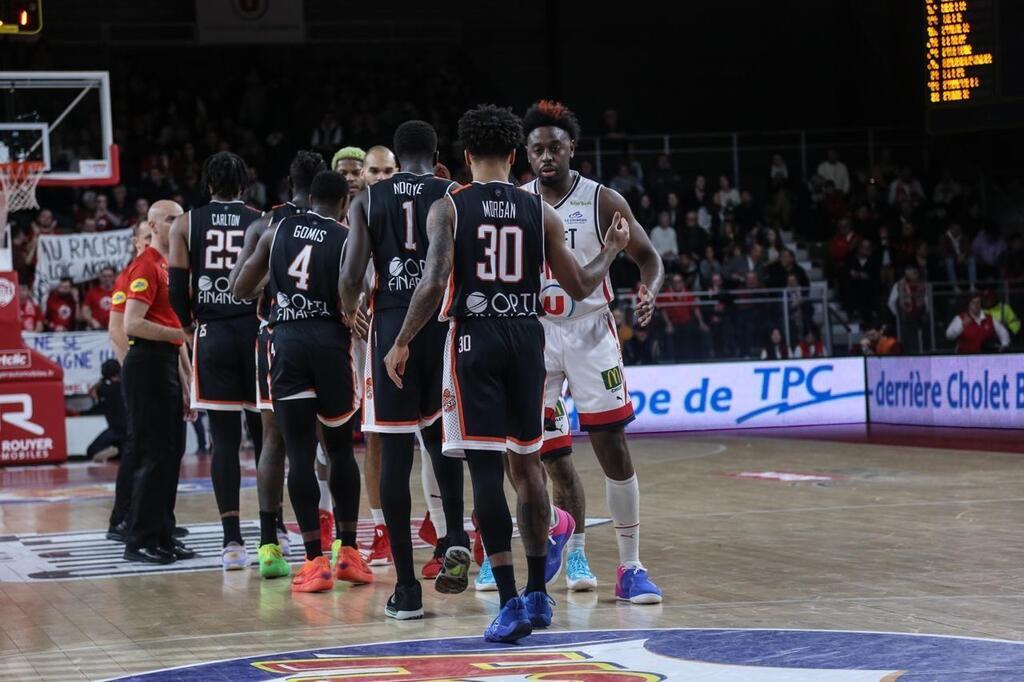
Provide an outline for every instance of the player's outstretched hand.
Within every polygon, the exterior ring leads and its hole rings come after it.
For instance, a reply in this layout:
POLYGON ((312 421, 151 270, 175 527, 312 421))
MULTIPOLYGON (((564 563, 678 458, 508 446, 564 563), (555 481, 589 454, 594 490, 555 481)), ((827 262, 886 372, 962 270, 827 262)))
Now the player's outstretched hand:
POLYGON ((605 242, 607 247, 615 249, 616 252, 622 251, 628 243, 629 239, 629 225, 625 218, 617 211, 614 216, 611 224, 605 235, 605 242))
POLYGON ((635 321, 642 327, 646 327, 652 319, 655 308, 655 296, 645 284, 641 284, 637 292, 637 298, 635 310, 635 321))
POLYGON ((409 347, 396 344, 388 352, 384 360, 386 369, 388 374, 391 379, 399 389, 403 388, 402 377, 404 374, 406 363, 409 356, 409 347))

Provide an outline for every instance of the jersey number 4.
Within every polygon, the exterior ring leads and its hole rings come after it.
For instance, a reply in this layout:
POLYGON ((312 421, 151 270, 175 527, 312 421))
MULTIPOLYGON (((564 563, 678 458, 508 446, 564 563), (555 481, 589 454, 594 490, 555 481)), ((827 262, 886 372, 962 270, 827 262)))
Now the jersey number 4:
POLYGON ((483 224, 478 227, 478 239, 485 241, 483 259, 477 263, 476 274, 480 281, 493 281, 498 280, 505 283, 515 283, 521 281, 523 274, 523 234, 520 226, 510 225, 499 228, 492 224, 483 224))
POLYGON ((309 268, 312 251, 312 245, 308 244, 303 247, 290 264, 288 269, 287 274, 296 280, 296 287, 300 290, 304 291, 308 290, 309 278, 309 268))
POLYGON ((233 268, 242 248, 244 237, 244 230, 231 230, 225 231, 213 229, 206 232, 205 263, 205 269, 225 270, 233 268))

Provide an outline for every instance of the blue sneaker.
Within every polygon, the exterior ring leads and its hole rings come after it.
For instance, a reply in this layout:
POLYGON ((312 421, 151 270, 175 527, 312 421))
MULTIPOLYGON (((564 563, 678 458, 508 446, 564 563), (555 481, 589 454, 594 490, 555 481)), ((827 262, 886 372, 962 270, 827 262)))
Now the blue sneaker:
POLYGON ((597 579, 590 569, 587 559, 582 549, 575 549, 568 554, 566 562, 566 578, 567 586, 570 591, 577 592, 592 590, 597 587, 597 579))
POLYGON ((531 634, 533 629, 527 609, 523 599, 517 597, 509 600, 500 610, 497 616, 484 632, 484 639, 489 642, 506 643, 512 643, 531 634))
POLYGON ((556 507, 557 523, 550 531, 545 573, 546 584, 551 584, 560 575, 563 557, 567 543, 575 531, 575 522, 573 518, 568 512, 556 507))
POLYGON ((619 565, 617 572, 617 579, 615 592, 617 600, 628 601, 634 604, 657 604, 662 602, 662 592, 648 577, 646 569, 619 565))
POLYGON ((556 602, 546 593, 536 591, 531 593, 526 594, 522 599, 524 603, 531 625, 537 628, 545 628, 551 625, 552 619, 552 607, 556 602))
POLYGON ((488 557, 485 557, 478 573, 474 580, 474 589, 479 592, 497 591, 498 590, 488 557))

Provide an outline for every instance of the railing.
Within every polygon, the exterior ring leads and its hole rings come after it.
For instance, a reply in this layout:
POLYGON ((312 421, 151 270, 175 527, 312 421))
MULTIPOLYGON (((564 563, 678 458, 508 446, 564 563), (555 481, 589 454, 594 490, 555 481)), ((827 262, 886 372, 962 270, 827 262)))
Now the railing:
MULTIPOLYGON (((833 325, 835 316, 827 288, 773 288, 741 289, 737 288, 713 291, 676 292, 666 289, 658 296, 656 316, 646 332, 661 344, 660 362, 670 362, 757 358, 770 342, 773 330, 778 330, 787 355, 791 355, 811 328, 817 332, 827 355, 833 355, 833 325), (676 313, 680 309, 685 309, 690 315, 676 313)), ((622 321, 630 322, 636 302, 636 294, 628 289, 619 289, 616 296, 622 308, 622 321)))
POLYGON ((900 296, 897 300, 897 314, 893 316, 895 320, 895 329, 906 354, 955 352, 956 342, 946 338, 947 327, 954 318, 965 311, 971 298, 980 293, 989 294, 983 297, 982 307, 986 309, 996 308, 996 319, 1001 318, 1010 335, 1010 348, 1022 349, 1020 327, 1009 320, 1024 312, 1024 282, 1011 282, 1004 280, 980 280, 973 283, 966 281, 928 283, 924 285, 924 309, 907 313, 906 308, 916 307, 911 305, 905 306, 906 297, 900 296))

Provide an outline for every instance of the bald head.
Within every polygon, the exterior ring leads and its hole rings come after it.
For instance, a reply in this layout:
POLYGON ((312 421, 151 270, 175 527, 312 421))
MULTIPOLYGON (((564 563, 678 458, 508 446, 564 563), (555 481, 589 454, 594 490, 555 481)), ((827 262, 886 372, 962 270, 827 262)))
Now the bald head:
POLYGON ((384 146, 377 145, 367 151, 362 172, 362 179, 364 186, 369 186, 391 177, 396 171, 397 164, 395 156, 391 150, 384 146))
POLYGON ((184 213, 183 208, 176 202, 169 200, 159 200, 150 207, 147 216, 147 220, 153 232, 153 245, 166 256, 169 249, 169 235, 171 226, 175 219, 184 213))

